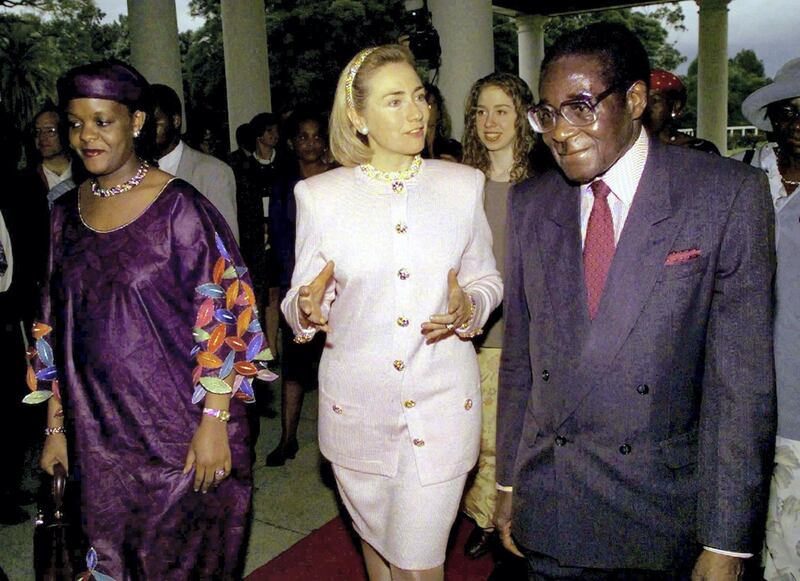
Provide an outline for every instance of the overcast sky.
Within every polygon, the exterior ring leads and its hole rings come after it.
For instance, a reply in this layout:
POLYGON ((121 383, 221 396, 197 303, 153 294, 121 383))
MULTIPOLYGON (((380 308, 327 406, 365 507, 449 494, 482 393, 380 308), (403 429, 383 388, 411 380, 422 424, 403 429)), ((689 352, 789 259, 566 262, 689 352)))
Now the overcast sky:
MULTIPOLYGON (((792 58, 800 57, 800 44, 798 40, 798 30, 800 30, 800 0, 732 0, 729 6, 729 56, 733 56, 741 49, 752 49, 765 64, 766 74, 772 77, 780 66, 792 58)), ((680 2, 685 16, 686 31, 671 34, 669 39, 677 41, 677 47, 688 60, 677 71, 683 74, 690 63, 697 55, 698 35, 697 3, 693 0, 680 2)), ((176 0, 178 26, 180 31, 196 28, 202 24, 202 20, 190 18, 188 6, 189 0, 176 0)), ((117 15, 127 12, 127 0, 96 0, 97 5, 112 19, 116 19, 117 15)))
MULTIPOLYGON (((729 6, 728 39, 728 48, 729 56, 733 56, 742 49, 752 49, 760 59, 764 62, 767 76, 772 77, 779 68, 790 59, 800 57, 800 44, 797 39, 800 28, 800 0, 732 0, 729 6)), ((698 6, 693 0, 680 2, 685 18, 686 31, 671 34, 670 38, 677 41, 676 47, 688 60, 678 69, 678 73, 684 73, 690 62, 697 56, 698 36, 698 6)))

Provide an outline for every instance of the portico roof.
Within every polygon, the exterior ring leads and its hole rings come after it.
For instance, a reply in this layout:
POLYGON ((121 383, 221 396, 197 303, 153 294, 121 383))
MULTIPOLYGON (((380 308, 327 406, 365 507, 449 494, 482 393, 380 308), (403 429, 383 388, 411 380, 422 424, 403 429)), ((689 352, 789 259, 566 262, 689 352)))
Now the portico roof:
POLYGON ((615 8, 628 8, 632 7, 666 3, 666 0, 642 0, 636 1, 614 0, 493 0, 494 9, 498 12, 511 15, 534 14, 553 16, 604 10, 615 8))

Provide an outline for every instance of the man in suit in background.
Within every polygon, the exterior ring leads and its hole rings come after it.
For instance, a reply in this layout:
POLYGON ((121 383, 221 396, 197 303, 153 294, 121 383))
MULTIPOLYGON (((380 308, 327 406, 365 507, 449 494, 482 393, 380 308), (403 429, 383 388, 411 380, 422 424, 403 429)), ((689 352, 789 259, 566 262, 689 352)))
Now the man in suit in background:
POLYGON ((772 334, 773 223, 768 190, 763 176, 744 165, 694 151, 662 145, 642 129, 650 73, 647 54, 637 37, 620 25, 597 24, 563 35, 550 49, 541 67, 540 102, 528 115, 535 130, 541 134, 559 167, 516 186, 510 194, 505 299, 506 326, 500 375, 497 452, 499 497, 496 521, 505 545, 513 549, 514 540, 527 556, 531 579, 737 579, 749 557, 760 549, 775 430, 775 412, 772 334))
POLYGON ((49 207, 60 197, 85 179, 86 173, 81 161, 75 159, 68 147, 69 141, 62 113, 49 101, 33 118, 31 130, 36 154, 35 160, 23 173, 22 186, 30 190, 30 194, 46 197, 49 207))
POLYGON ((156 127, 156 143, 158 151, 160 169, 185 180, 211 201, 224 217, 236 240, 239 241, 239 233, 236 203, 236 181, 232 168, 219 159, 189 147, 181 138, 180 132, 182 123, 181 102, 176 92, 166 85, 154 84, 152 88, 154 103, 156 127))

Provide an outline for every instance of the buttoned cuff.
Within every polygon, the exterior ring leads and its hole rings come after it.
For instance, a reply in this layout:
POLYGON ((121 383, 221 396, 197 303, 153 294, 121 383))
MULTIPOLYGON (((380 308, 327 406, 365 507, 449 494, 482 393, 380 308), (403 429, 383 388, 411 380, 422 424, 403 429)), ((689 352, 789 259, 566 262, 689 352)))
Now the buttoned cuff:
POLYGON ((753 557, 753 553, 743 553, 728 551, 720 549, 712 548, 713 547, 704 546, 704 549, 714 553, 745 559, 753 557))

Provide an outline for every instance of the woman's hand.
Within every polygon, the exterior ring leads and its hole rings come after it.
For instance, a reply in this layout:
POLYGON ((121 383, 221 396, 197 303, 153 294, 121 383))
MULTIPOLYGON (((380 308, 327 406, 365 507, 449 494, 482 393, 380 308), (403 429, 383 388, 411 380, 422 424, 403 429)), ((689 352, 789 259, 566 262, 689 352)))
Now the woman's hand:
POLYGON ((430 321, 422 324, 422 334, 426 336, 426 343, 431 344, 453 334, 457 328, 470 322, 472 312, 471 301, 468 295, 458 284, 455 270, 451 268, 448 272, 448 312, 444 314, 435 314, 430 317, 430 321))
POLYGON ((227 424, 213 417, 204 415, 192 439, 186 458, 183 474, 188 474, 194 465, 195 470, 194 491, 201 491, 205 494, 213 484, 217 484, 230 473, 232 464, 227 431, 227 424))
POLYGON ((44 446, 40 459, 40 467, 47 473, 52 476, 54 473, 54 466, 59 463, 63 465, 66 472, 68 473, 69 469, 67 450, 67 441, 65 435, 61 433, 56 433, 46 436, 44 446))
POLYGON ((322 315, 321 309, 324 299, 327 286, 334 272, 334 261, 329 261, 312 282, 308 285, 301 286, 298 295, 298 303, 301 326, 305 328, 313 327, 320 331, 329 332, 330 329, 327 323, 327 319, 322 315))

